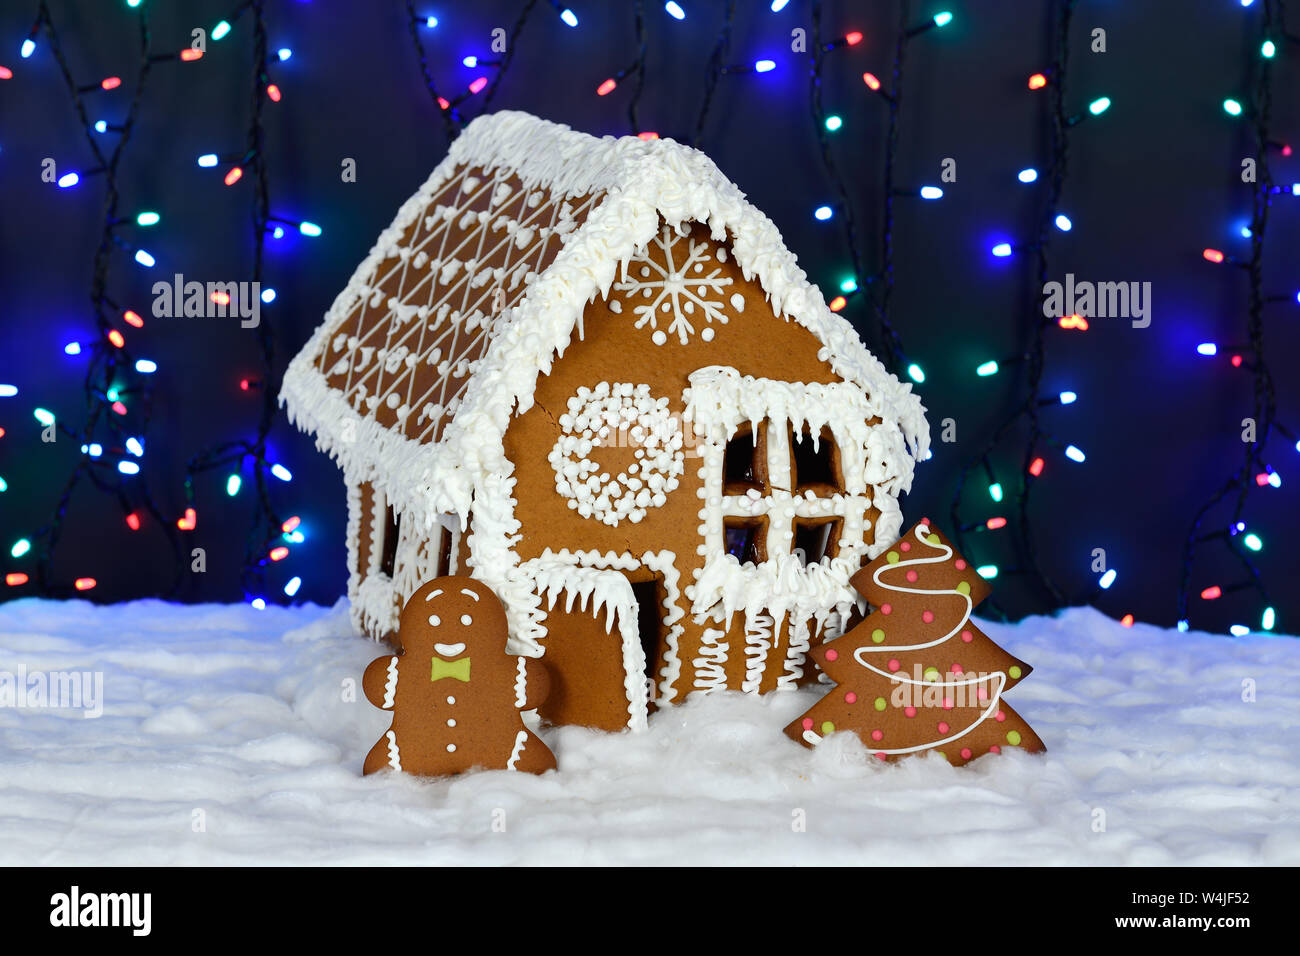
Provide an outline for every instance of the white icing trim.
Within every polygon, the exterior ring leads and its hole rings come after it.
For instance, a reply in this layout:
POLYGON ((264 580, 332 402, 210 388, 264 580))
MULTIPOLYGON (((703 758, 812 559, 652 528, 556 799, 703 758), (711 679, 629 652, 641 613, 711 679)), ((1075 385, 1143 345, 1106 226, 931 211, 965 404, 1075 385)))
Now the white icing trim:
POLYGON ((354 630, 363 631, 364 621, 361 606, 358 597, 363 571, 359 566, 359 546, 362 505, 361 484, 345 473, 344 477, 347 494, 347 519, 346 538, 348 574, 347 591, 350 600, 349 615, 354 630))
POLYGON ((377 636, 397 630, 400 616, 400 610, 393 581, 385 575, 376 572, 367 576, 361 583, 353 600, 354 610, 361 618, 364 629, 377 636))
POLYGON ((684 472, 683 434, 680 424, 669 408, 669 398, 652 396, 649 385, 602 381, 593 388, 583 386, 567 401, 567 411, 557 420, 562 431, 547 458, 555 473, 555 489, 582 518, 595 518, 607 525, 616 526, 625 519, 635 524, 643 519, 650 508, 663 507, 684 472), (614 477, 591 454, 596 448, 625 446, 635 448, 635 462, 614 477))
POLYGON ((724 665, 728 656, 729 647, 724 630, 717 628, 706 628, 703 632, 701 640, 700 653, 692 662, 695 669, 694 688, 706 690, 723 689, 727 686, 724 665))
POLYGON ((520 565, 517 571, 533 582, 535 600, 530 609, 529 620, 537 653, 531 656, 542 656, 543 647, 535 641, 545 634, 544 621, 547 610, 554 607, 561 594, 566 594, 565 611, 571 611, 576 599, 580 610, 588 611, 597 616, 605 608, 607 633, 618 623, 624 671, 624 684, 629 716, 628 727, 634 731, 645 730, 648 719, 648 691, 645 678, 645 655, 640 641, 638 607, 629 580, 621 571, 635 569, 639 564, 630 554, 616 555, 612 552, 602 555, 595 551, 574 553, 564 550, 557 554, 547 549, 543 554, 520 565), (540 607, 543 599, 547 600, 547 609, 540 607))
POLYGON ((665 703, 673 701, 677 695, 676 683, 680 676, 681 664, 678 654, 680 638, 684 630, 685 610, 679 586, 679 576, 676 566, 676 556, 673 551, 663 550, 658 552, 644 552, 640 559, 643 565, 661 576, 665 594, 662 607, 661 624, 665 628, 663 662, 658 685, 658 699, 665 703))
POLYGON ((511 770, 515 770, 518 759, 522 756, 528 737, 528 732, 520 729, 517 733, 510 757, 507 762, 507 769, 511 770))
POLYGON ((775 618, 770 614, 761 612, 746 616, 745 625, 745 646, 746 668, 741 690, 747 693, 758 693, 767 665, 768 655, 782 632, 781 622, 784 618, 775 618))
POLYGON ((514 686, 515 694, 515 704, 517 709, 523 709, 526 702, 526 658, 522 657, 517 657, 517 675, 514 686))
POLYGON ((383 709, 393 709, 395 702, 395 696, 398 680, 398 664, 399 658, 396 656, 391 656, 387 671, 387 678, 385 686, 383 709))
POLYGON ((402 770, 400 759, 400 754, 395 732, 390 730, 386 733, 389 743, 388 747, 389 761, 389 766, 398 771, 402 770))

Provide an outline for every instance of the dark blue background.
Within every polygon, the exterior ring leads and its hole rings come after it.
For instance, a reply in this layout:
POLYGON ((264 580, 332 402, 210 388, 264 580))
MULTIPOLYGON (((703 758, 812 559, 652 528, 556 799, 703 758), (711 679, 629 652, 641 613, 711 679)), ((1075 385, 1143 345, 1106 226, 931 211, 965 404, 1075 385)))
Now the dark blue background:
MULTIPOLYGON (((1201 261, 1204 245, 1246 255, 1250 192, 1239 180, 1239 160, 1251 154, 1247 125, 1222 113, 1224 96, 1243 95, 1259 9, 1242 10, 1236 0, 1081 0, 1076 13, 1070 87, 1077 108, 1105 93, 1114 106, 1073 134, 1064 203, 1075 229, 1054 242, 1054 276, 1153 282, 1154 318, 1148 330, 1100 318, 1086 334, 1052 331, 1046 387, 1078 391, 1079 403, 1045 413, 1050 428, 1089 453, 1081 466, 1052 451, 1032 509, 1046 568, 1073 593, 1090 589, 1090 551, 1102 546, 1120 578, 1097 602, 1108 613, 1173 624, 1182 540, 1194 511, 1241 461, 1240 420, 1250 412, 1250 376, 1194 352, 1199 340, 1240 341, 1245 322, 1245 275, 1201 261), (1106 28, 1108 53, 1088 53, 1088 32, 1106 28)), ((1045 65, 1048 3, 1028 0, 953 0, 954 23, 910 43, 898 169, 905 184, 938 183, 941 160, 955 157, 959 174, 941 202, 901 201, 897 207, 895 319, 910 354, 929 375, 920 390, 937 437, 941 418, 956 418, 959 439, 922 466, 905 514, 945 523, 956 469, 1018 395, 1014 373, 979 380, 976 365, 1017 353, 1038 295, 1028 259, 991 260, 993 238, 1031 234, 1041 187, 1018 184, 1016 170, 1043 162, 1047 98, 1026 91, 1025 77, 1045 65)), ((267 113, 273 213, 320 222, 324 236, 270 242, 267 278, 280 296, 263 314, 276 333, 281 367, 308 336, 382 228, 446 152, 446 137, 421 76, 399 0, 268 0, 271 47, 291 46, 293 58, 272 68, 285 97, 267 113), (356 159, 358 182, 341 182, 340 162, 356 159)), ((41 158, 84 170, 89 153, 46 45, 25 62, 16 55, 37 5, 7 0, 0 15, 0 61, 17 75, 0 83, 1 380, 21 387, 20 397, 0 400, 0 470, 10 487, 0 498, 4 570, 30 570, 33 558, 9 559, 8 544, 42 524, 78 455, 71 443, 41 445, 31 409, 38 404, 78 421, 84 361, 63 355, 63 343, 91 333, 88 288, 102 205, 100 182, 62 191, 39 181, 41 158)), ((243 139, 251 70, 250 24, 244 19, 198 63, 157 67, 121 171, 125 210, 158 209, 164 221, 144 236, 159 266, 142 270, 124 255, 113 263, 109 294, 145 314, 153 281, 179 271, 202 280, 244 280, 251 270, 251 184, 223 187, 219 170, 198 169, 198 153, 237 151, 243 139)), ((834 199, 813 138, 806 56, 789 53, 789 30, 809 26, 807 2, 795 0, 781 14, 741 0, 730 61, 777 60, 773 73, 723 77, 700 145, 776 224, 812 279, 833 296, 849 262, 840 229, 812 220, 812 208, 834 199)), ((126 329, 135 352, 159 361, 157 404, 145 469, 168 516, 183 509, 183 463, 200 447, 254 430, 258 401, 238 389, 238 378, 258 368, 255 335, 227 319, 151 319, 143 330, 126 329)), ((527 24, 493 107, 524 109, 596 134, 626 134, 626 86, 600 99, 594 88, 635 57, 628 4, 572 0, 582 25, 569 30, 543 0, 527 24)), ((833 143, 865 230, 867 263, 877 261, 885 109, 860 81, 864 69, 887 75, 894 26, 894 3, 826 3, 826 31, 863 30, 865 41, 828 59, 824 103, 845 120, 833 143)), ((344 489, 334 466, 282 420, 273 434, 273 452, 296 476, 272 489, 283 514, 301 514, 308 540, 271 573, 270 596, 294 573, 305 579, 298 598, 330 603, 344 588, 344 489)), ((95 576, 97 601, 156 593, 170 581, 171 551, 155 526, 128 533, 115 500, 85 489, 74 499, 55 577, 95 576)), ((649 68, 641 121, 664 136, 691 132, 722 4, 686 0, 684 23, 647 2, 649 68)), ((1279 438, 1272 459, 1286 484, 1254 494, 1246 518, 1266 541, 1260 560, 1285 628, 1294 631, 1298 455, 1279 438)), ((198 545, 208 549, 208 571, 186 582, 186 599, 235 600, 250 497, 226 498, 222 470, 200 479, 198 545)), ((78 81, 133 70, 137 33, 126 3, 52 3, 78 81)), ((480 74, 459 65, 465 53, 486 54, 491 28, 511 26, 520 2, 435 2, 417 5, 442 21, 424 34, 438 83, 456 91, 480 74)), ((1267 337, 1284 422, 1300 420, 1293 376, 1300 314, 1293 302, 1270 307, 1267 337)), ((1282 196, 1273 209, 1267 291, 1295 293, 1300 199, 1282 196)), ((146 3, 158 49, 186 47, 190 28, 220 20, 230 3, 146 3)), ((1296 44, 1282 45, 1275 82, 1274 129, 1300 137, 1296 44)), ((1259 601, 1246 593, 1193 609, 1196 627, 1258 622, 1259 601)), ((1035 594, 1004 574, 997 595, 1016 614, 1043 609, 1035 594)), ((1239 579, 1219 548, 1207 550, 1195 587, 1239 579)), ((92 118, 117 119, 127 99, 123 92, 91 94, 92 118)), ((1021 448, 1012 444, 994 463, 1011 492, 1021 448)), ((982 536, 973 560, 1011 563, 993 535, 982 536)), ((880 353, 861 298, 845 312, 880 353)), ((1000 514, 978 484, 971 492, 972 518, 1000 514)), ((1279 180, 1300 179, 1300 159, 1273 155, 1279 180)), ((913 3, 915 21, 941 7, 913 3)))

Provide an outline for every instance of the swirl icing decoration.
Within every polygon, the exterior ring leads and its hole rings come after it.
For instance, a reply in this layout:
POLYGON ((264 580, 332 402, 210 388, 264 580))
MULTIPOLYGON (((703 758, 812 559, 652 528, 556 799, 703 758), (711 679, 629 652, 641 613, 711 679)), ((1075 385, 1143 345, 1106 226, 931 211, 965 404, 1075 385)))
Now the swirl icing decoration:
POLYGON ((897 543, 853 575, 850 583, 873 607, 872 613, 843 635, 813 650, 810 655, 835 685, 828 694, 786 728, 786 734, 812 748, 835 731, 852 731, 882 761, 934 749, 955 765, 1015 746, 1031 752, 1046 750, 1042 740, 1002 697, 1032 670, 1029 665, 1004 651, 971 621, 972 609, 991 594, 991 587, 926 519, 909 530, 897 543))

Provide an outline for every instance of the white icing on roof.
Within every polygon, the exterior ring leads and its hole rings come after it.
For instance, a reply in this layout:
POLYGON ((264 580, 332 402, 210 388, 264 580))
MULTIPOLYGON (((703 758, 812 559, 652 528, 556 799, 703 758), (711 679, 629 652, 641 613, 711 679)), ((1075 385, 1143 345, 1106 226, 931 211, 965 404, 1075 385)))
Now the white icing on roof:
POLYGON ((672 227, 693 221, 706 224, 715 240, 727 240, 744 275, 761 283, 776 314, 806 327, 823 345, 819 353, 837 375, 867 391, 888 426, 900 429, 911 457, 898 464, 900 491, 910 488, 913 464, 928 454, 929 432, 920 400, 867 350, 850 324, 830 310, 782 242, 778 230, 704 154, 667 139, 596 138, 521 112, 501 112, 473 121, 419 191, 406 202, 332 306, 324 322, 288 368, 280 397, 293 422, 315 433, 318 447, 336 459, 352 481, 373 481, 392 500, 428 522, 439 512, 467 517, 473 503, 477 528, 509 543, 517 525, 513 516, 511 466, 503 453, 502 438, 512 415, 531 406, 538 373, 547 373, 581 327, 584 305, 607 294, 615 279, 626 279, 626 262, 656 236, 661 218, 672 227), (487 347, 437 442, 414 440, 368 416, 328 383, 316 364, 321 353, 370 284, 380 263, 461 165, 515 174, 527 189, 545 186, 554 198, 606 194, 569 237, 549 267, 528 278, 524 297, 493 320, 487 347))

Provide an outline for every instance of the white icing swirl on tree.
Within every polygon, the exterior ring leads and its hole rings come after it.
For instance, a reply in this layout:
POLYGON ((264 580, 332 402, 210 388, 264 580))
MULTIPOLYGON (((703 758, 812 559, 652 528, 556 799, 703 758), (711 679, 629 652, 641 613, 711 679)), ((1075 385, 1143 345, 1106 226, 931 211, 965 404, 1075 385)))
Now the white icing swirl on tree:
POLYGON ((581 387, 567 403, 568 412, 558 419, 563 432, 548 457, 556 474, 556 491, 568 500, 568 506, 583 517, 594 517, 612 527, 624 519, 638 523, 650 508, 661 507, 676 488, 684 471, 683 435, 680 421, 669 411, 669 398, 654 398, 647 384, 601 382, 593 388, 581 387), (603 447, 634 447, 635 462, 614 476, 592 457, 593 450, 603 447))

